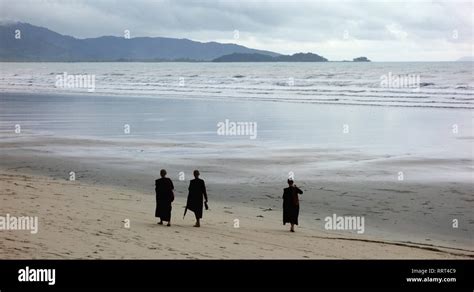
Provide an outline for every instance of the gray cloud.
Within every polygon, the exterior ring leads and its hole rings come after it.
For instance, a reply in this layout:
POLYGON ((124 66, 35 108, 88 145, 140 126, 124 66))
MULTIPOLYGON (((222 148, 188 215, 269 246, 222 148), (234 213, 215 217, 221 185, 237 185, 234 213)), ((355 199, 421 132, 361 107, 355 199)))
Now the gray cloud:
POLYGON ((106 0, 87 1, 71 0, 60 1, 52 0, 0 0, 0 19, 22 21, 49 28, 60 33, 82 38, 106 35, 122 35, 125 29, 130 29, 132 36, 165 36, 207 41, 234 42, 255 48, 271 50, 283 53, 294 53, 300 51, 310 51, 321 54, 331 59, 347 59, 360 55, 366 55, 375 60, 450 60, 467 55, 471 55, 473 39, 472 3, 468 1, 341 1, 286 1, 276 0, 246 1, 238 0, 216 1, 148 1, 144 0, 130 1, 106 0), (233 30, 239 30, 240 39, 234 40, 233 30))

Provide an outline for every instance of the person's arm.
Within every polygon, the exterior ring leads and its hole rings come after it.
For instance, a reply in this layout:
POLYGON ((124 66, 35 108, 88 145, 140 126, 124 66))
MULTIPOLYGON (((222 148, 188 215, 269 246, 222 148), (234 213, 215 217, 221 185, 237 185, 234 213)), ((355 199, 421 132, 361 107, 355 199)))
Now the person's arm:
POLYGON ((303 194, 303 191, 297 187, 295 186, 296 189, 298 194, 303 194))
POLYGON ((203 187, 202 191, 205 199, 205 202, 208 202, 207 192, 206 189, 204 179, 202 182, 202 187, 203 187))
POLYGON ((169 179, 171 187, 171 191, 172 189, 174 192, 174 187, 173 183, 171 179, 169 179))

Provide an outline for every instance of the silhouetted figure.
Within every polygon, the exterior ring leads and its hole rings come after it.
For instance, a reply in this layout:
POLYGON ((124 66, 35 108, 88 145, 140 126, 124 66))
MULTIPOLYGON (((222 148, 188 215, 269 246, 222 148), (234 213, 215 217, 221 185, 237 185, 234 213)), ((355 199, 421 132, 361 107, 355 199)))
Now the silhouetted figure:
POLYGON ((283 224, 290 223, 291 227, 290 231, 294 233, 294 224, 298 225, 299 207, 299 201, 298 194, 303 194, 303 191, 297 187, 291 179, 288 180, 289 187, 284 189, 283 198, 283 224))
POLYGON ((203 199, 206 206, 206 210, 208 209, 207 205, 208 199, 204 180, 200 179, 199 176, 200 174, 198 170, 194 170, 193 174, 194 174, 195 179, 191 180, 188 188, 189 192, 187 200, 186 208, 194 212, 196 218, 196 222, 194 227, 200 227, 200 219, 202 218, 203 208, 203 199))
POLYGON ((159 217, 160 221, 158 224, 162 225, 164 220, 168 222, 167 226, 171 226, 170 222, 171 218, 171 213, 172 205, 171 205, 174 200, 174 196, 173 189, 174 191, 174 186, 170 178, 165 177, 167 173, 163 168, 160 172, 161 178, 155 181, 156 203, 155 217, 159 217))

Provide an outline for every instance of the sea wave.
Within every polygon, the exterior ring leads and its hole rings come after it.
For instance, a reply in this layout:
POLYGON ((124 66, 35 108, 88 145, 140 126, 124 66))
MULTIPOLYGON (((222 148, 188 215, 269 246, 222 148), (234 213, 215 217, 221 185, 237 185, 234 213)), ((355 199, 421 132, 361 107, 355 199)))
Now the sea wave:
POLYGON ((196 64, 174 63, 161 63, 151 64, 129 63, 125 64, 77 63, 0 63, 0 90, 3 94, 7 92, 15 92, 92 94, 84 88, 56 88, 55 83, 57 74, 86 74, 95 75, 94 93, 106 95, 159 97, 172 95, 176 98, 188 98, 237 99, 288 102, 329 102, 337 104, 352 104, 365 105, 469 108, 474 109, 474 85, 472 79, 472 69, 469 64, 444 63, 380 64, 369 64, 370 68, 337 63, 318 66, 311 64, 261 64, 257 66, 250 64, 237 64, 225 66, 203 63, 196 64), (420 80, 418 86, 413 88, 382 87, 380 79, 389 73, 395 76, 418 75, 420 80))

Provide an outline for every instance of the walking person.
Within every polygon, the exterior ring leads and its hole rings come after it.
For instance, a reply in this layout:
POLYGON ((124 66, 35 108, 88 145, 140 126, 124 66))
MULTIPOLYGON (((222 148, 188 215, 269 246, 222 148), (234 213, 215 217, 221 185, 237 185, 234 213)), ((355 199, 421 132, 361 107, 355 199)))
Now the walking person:
POLYGON ((165 169, 161 169, 160 174, 161 178, 155 181, 156 203, 155 217, 160 218, 158 224, 162 225, 164 221, 168 222, 167 226, 171 226, 171 217, 172 203, 174 200, 174 186, 171 180, 165 176, 167 173, 165 169))
POLYGON ((285 224, 290 222, 291 226, 290 232, 294 232, 294 225, 298 225, 299 207, 299 199, 298 195, 303 193, 303 191, 297 187, 292 179, 288 179, 288 183, 289 187, 284 189, 283 198, 283 225, 287 225, 285 224))
POLYGON ((194 170, 193 174, 194 174, 195 179, 191 180, 188 188, 189 192, 186 205, 186 210, 188 209, 194 212, 196 218, 196 222, 194 227, 200 227, 200 219, 202 218, 203 210, 203 199, 207 211, 208 207, 207 205, 208 199, 204 180, 200 179, 199 176, 200 174, 198 170, 194 170))

